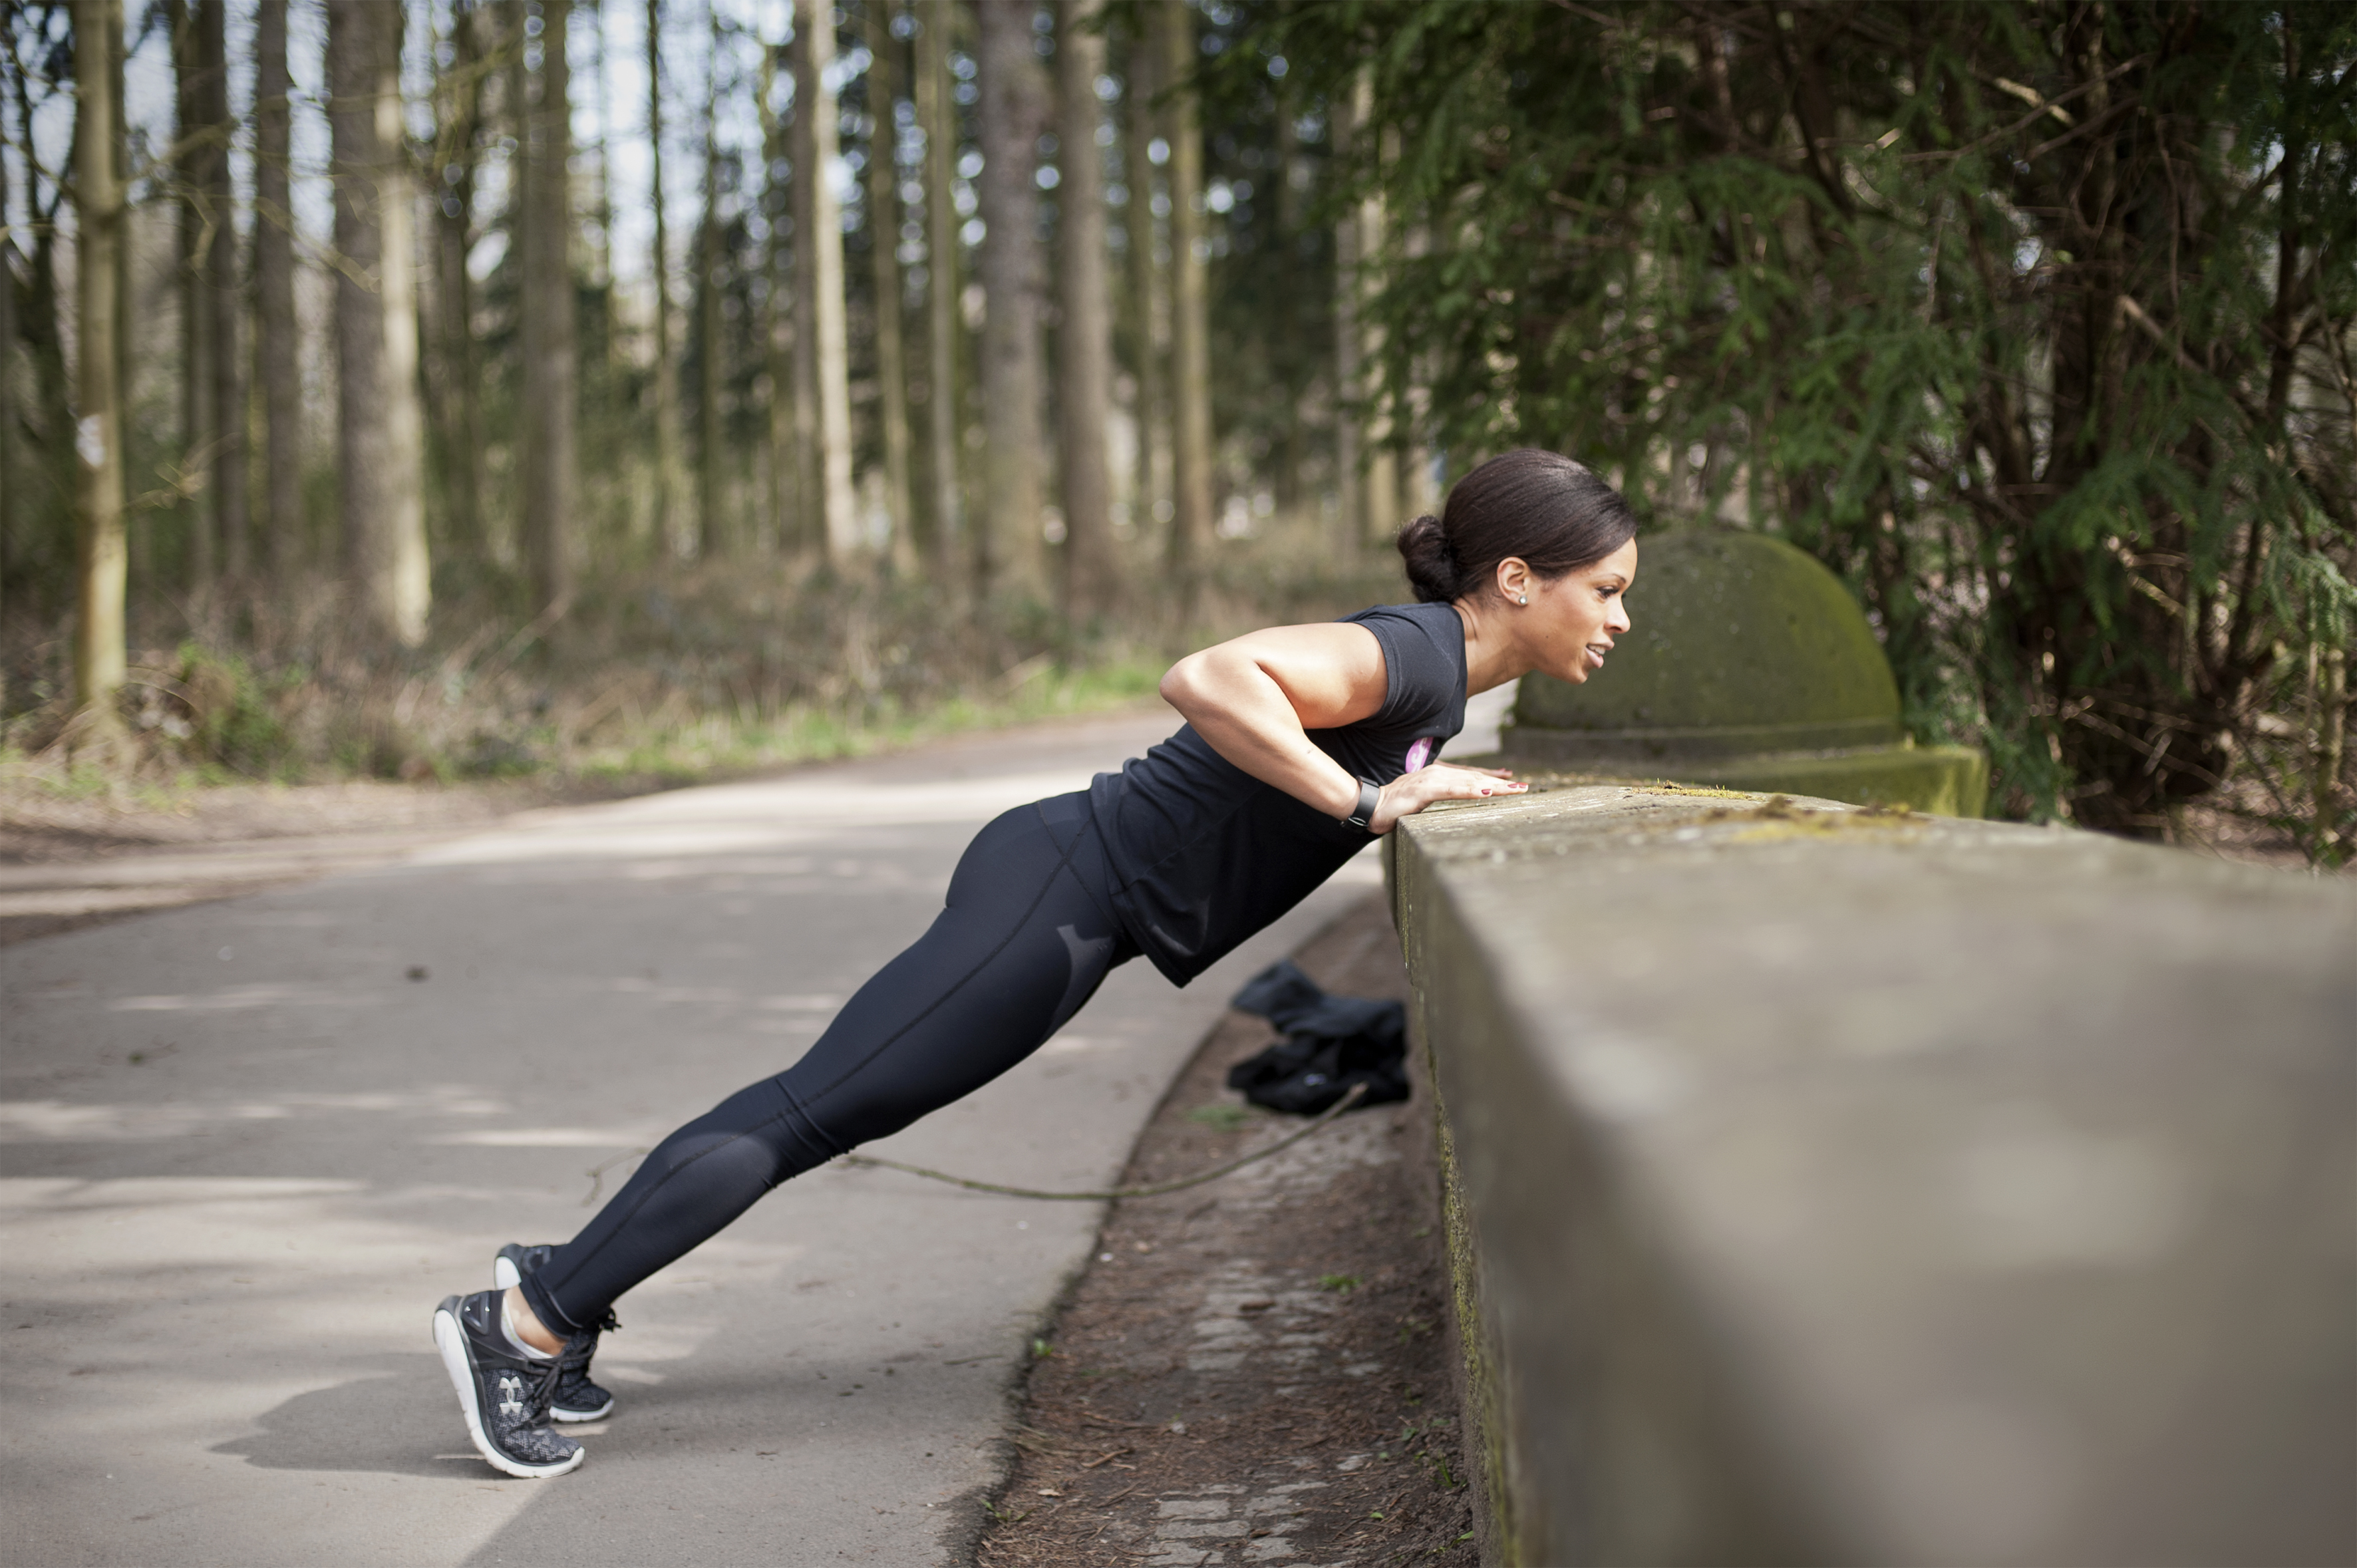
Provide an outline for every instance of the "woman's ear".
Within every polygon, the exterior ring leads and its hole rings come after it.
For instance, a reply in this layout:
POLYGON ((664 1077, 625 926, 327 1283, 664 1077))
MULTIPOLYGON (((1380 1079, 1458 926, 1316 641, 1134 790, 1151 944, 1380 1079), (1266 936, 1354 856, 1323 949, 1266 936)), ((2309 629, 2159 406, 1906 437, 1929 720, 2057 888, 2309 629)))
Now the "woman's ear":
POLYGON ((1533 575, 1526 562, 1519 556, 1509 556, 1499 562, 1495 571, 1495 584, 1502 599, 1510 606, 1525 605, 1531 589, 1533 575))

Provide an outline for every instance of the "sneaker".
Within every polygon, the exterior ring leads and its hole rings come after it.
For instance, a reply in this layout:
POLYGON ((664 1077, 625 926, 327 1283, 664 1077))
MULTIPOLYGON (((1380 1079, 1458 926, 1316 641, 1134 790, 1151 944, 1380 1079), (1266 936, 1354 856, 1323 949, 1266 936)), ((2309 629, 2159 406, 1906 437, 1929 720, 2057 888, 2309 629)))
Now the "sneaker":
POLYGON ((496 1469, 524 1479, 561 1475, 578 1466, 587 1455, 581 1445, 547 1425, 550 1398, 558 1375, 558 1359, 532 1360, 510 1346, 501 1320, 501 1293, 490 1291, 446 1298, 434 1314, 434 1337, 458 1395, 473 1444, 496 1469))
MULTIPOLYGON (((579 1423, 599 1420, 611 1413, 615 1404, 614 1395, 589 1379, 588 1365, 597 1349, 600 1331, 620 1326, 610 1310, 601 1321, 570 1342, 558 1359, 561 1369, 551 1402, 550 1414, 558 1423, 579 1423)), ((555 1250, 550 1245, 522 1246, 511 1242, 501 1248, 494 1259, 494 1287, 501 1291, 515 1287, 525 1274, 535 1272, 555 1250)))

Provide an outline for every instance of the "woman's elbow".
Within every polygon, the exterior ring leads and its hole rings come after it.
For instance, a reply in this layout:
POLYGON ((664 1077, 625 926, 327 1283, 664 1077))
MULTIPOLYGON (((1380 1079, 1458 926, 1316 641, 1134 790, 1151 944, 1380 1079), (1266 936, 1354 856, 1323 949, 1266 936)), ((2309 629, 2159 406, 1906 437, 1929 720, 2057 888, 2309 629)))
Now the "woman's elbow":
POLYGON ((1159 682, 1158 692, 1162 699, 1173 708, 1184 714, 1196 677, 1192 667, 1196 660, 1191 655, 1170 666, 1159 682))
POLYGON ((1159 693, 1165 702, 1181 714, 1190 716, 1203 705, 1211 679, 1211 672, 1207 667, 1206 650, 1181 658, 1167 671, 1159 684, 1159 693))

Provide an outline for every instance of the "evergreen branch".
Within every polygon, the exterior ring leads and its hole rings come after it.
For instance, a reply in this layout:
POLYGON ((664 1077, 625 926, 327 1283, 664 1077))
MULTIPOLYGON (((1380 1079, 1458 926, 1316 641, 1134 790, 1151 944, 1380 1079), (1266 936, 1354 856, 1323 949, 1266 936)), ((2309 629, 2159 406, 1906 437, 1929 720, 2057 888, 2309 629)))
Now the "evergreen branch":
POLYGON ((2106 85, 2130 70, 2151 62, 2154 57, 2148 54, 2136 56, 2040 105, 2018 120, 1958 148, 1902 155, 1903 163, 1927 163, 1962 158, 2004 140, 2028 128, 2057 107, 2106 85))

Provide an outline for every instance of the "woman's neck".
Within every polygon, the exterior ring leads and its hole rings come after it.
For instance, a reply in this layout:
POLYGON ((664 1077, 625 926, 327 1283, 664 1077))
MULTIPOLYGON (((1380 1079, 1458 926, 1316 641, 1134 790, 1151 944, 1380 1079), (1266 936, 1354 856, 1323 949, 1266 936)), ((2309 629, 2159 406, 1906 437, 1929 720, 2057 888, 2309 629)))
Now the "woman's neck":
POLYGON ((1493 602, 1485 596, 1466 596, 1451 602, 1464 627, 1468 696, 1473 695, 1506 683, 1527 672, 1534 664, 1507 628, 1502 603, 1493 602))

